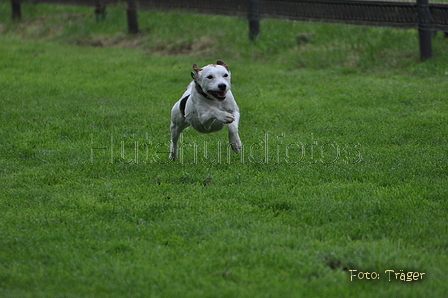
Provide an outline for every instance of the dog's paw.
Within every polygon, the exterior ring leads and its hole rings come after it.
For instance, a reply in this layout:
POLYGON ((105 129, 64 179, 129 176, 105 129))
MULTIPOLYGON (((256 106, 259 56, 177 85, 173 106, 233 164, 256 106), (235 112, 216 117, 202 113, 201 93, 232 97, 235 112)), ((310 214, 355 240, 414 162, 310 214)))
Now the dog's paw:
POLYGON ((241 140, 237 137, 238 138, 233 138, 229 139, 230 144, 233 151, 238 154, 241 150, 242 148, 242 144, 241 140))
POLYGON ((177 160, 177 153, 175 152, 170 152, 169 159, 169 160, 174 161, 176 158, 177 160))
POLYGON ((235 119, 234 115, 230 113, 224 113, 217 119, 221 122, 226 124, 233 123, 231 122, 235 121, 235 119))

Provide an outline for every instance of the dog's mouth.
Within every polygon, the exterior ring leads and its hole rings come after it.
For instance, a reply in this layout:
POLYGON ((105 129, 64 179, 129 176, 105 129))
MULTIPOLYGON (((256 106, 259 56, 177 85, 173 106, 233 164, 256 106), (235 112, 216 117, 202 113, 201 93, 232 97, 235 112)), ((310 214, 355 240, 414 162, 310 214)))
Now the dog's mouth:
POLYGON ((209 89, 208 93, 219 100, 224 100, 226 97, 227 91, 210 91, 209 89))

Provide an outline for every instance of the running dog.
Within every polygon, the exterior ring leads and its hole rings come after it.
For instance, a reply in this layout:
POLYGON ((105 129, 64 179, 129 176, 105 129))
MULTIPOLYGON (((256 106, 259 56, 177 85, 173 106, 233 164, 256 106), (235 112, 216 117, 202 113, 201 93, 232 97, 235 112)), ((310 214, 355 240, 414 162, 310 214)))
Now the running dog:
POLYGON ((191 73, 193 80, 189 85, 179 101, 174 104, 171 114, 171 136, 170 159, 173 160, 178 157, 178 142, 180 135, 184 129, 190 126, 202 133, 209 133, 222 130, 227 123, 228 125, 228 136, 230 145, 235 153, 239 153, 242 147, 242 144, 238 132, 238 128, 240 115, 238 107, 231 92, 230 73, 228 65, 221 61, 217 61, 216 64, 207 65, 202 68, 198 68, 197 63, 193 64, 193 72, 191 73))

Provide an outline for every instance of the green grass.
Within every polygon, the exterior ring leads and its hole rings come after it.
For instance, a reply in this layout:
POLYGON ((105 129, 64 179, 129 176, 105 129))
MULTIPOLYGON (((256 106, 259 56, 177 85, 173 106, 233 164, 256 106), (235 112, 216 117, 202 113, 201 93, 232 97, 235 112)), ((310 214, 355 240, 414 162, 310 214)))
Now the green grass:
POLYGON ((415 31, 263 20, 261 38, 253 45, 247 39, 246 20, 179 13, 143 12, 139 14, 143 34, 127 36, 123 6, 110 7, 105 23, 96 23, 90 8, 23 4, 24 21, 15 24, 9 21, 9 2, 0 4, 0 98, 2 107, 0 121, 0 297, 428 297, 446 297, 448 266, 447 140, 448 40, 439 35, 434 40, 434 59, 421 64, 418 60, 417 36, 415 31), (226 131, 204 136, 190 129, 184 132, 182 144, 185 159, 168 163, 170 109, 190 80, 189 72, 193 62, 204 65, 220 58, 231 66, 234 93, 241 110, 241 134, 245 154, 227 156, 226 131), (386 270, 425 273, 422 280, 407 282, 388 277, 386 270), (350 280, 350 269, 380 274, 380 280, 350 280), (309 43, 298 45, 295 37, 301 33, 314 34, 309 43))

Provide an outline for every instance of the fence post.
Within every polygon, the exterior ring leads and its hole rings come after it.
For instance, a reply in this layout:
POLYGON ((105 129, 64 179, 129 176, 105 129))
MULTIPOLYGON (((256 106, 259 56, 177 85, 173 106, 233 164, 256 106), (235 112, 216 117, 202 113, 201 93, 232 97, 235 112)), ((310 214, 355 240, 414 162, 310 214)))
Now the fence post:
POLYGON ((258 9, 258 0, 249 0, 248 5, 248 10, 249 30, 249 37, 251 41, 255 40, 258 36, 260 32, 260 19, 258 9))
POLYGON ((103 3, 102 0, 95 0, 95 6, 94 11, 96 18, 97 21, 101 21, 100 20, 104 21, 106 16, 106 4, 103 3))
POLYGON ((11 0, 12 15, 12 19, 14 20, 18 20, 20 21, 22 16, 21 15, 21 4, 20 0, 11 0))
POLYGON ((420 53, 420 57, 421 61, 427 60, 432 57, 432 40, 431 42, 432 35, 430 30, 431 28, 431 23, 430 21, 431 17, 428 0, 417 0, 418 25, 419 37, 420 53))
POLYGON ((127 15, 128 29, 129 33, 135 34, 139 32, 138 23, 137 13, 137 9, 135 0, 127 0, 127 15))

